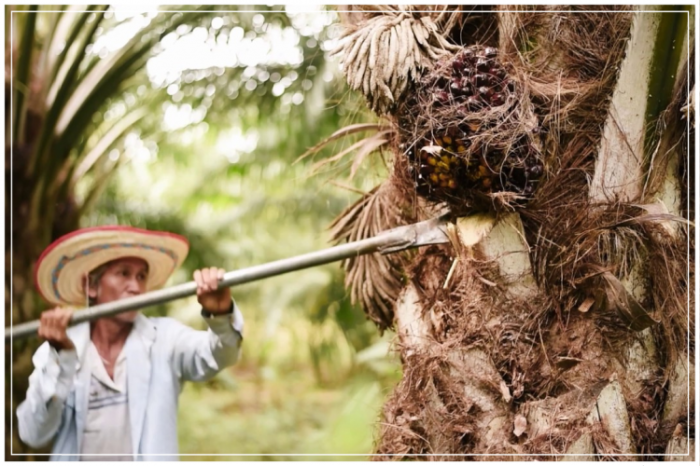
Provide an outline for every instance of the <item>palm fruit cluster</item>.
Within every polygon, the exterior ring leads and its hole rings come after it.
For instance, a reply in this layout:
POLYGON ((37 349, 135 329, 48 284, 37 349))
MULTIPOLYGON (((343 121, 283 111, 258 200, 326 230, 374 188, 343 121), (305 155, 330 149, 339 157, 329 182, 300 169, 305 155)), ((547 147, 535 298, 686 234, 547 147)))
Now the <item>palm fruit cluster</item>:
POLYGON ((470 46, 454 56, 434 74, 430 75, 422 82, 417 96, 399 116, 400 132, 404 141, 400 148, 407 154, 410 162, 409 170, 418 193, 433 201, 459 200, 475 192, 486 194, 509 191, 526 199, 533 194, 543 170, 540 154, 534 143, 537 128, 522 134, 522 126, 515 119, 522 117, 518 110, 518 95, 516 83, 497 59, 497 49, 492 47, 470 46), (428 125, 432 127, 416 139, 415 128, 428 125))

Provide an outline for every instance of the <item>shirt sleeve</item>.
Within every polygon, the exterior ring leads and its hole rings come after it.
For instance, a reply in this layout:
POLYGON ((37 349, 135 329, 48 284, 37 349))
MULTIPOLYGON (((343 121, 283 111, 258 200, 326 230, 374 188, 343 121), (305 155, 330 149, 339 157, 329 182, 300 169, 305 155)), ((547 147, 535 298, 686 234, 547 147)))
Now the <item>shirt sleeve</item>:
POLYGON ((29 378, 29 386, 25 400, 18 406, 17 411, 19 436, 24 442, 33 447, 41 447, 50 441, 56 433, 59 427, 64 406, 73 386, 73 382, 77 367, 78 359, 75 349, 58 351, 45 342, 37 351, 33 358, 35 368, 29 378))
POLYGON ((209 329, 203 331, 197 331, 178 322, 173 322, 174 331, 171 335, 174 339, 173 348, 175 368, 180 378, 187 380, 202 381, 212 377, 223 368, 234 364, 239 359, 244 323, 242 314, 235 302, 232 299, 231 310, 223 315, 214 315, 202 310, 202 315, 209 329))
POLYGON ((243 332, 244 322, 242 314, 233 300, 229 312, 222 314, 213 314, 203 309, 202 308, 201 314, 210 329, 217 335, 224 337, 231 333, 231 329, 238 333, 239 340, 241 340, 243 332))

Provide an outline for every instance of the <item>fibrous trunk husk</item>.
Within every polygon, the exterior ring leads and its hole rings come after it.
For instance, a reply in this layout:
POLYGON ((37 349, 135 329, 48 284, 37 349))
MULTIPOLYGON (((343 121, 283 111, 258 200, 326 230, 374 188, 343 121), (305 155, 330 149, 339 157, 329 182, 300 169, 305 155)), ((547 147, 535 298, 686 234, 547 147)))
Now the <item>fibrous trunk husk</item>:
MULTIPOLYGON (((428 107, 415 106, 410 128, 401 128, 401 116, 393 106, 386 109, 400 139, 393 142, 394 168, 389 182, 399 193, 396 202, 423 206, 414 220, 424 220, 446 201, 457 215, 473 218, 456 222, 458 232, 451 245, 424 247, 401 264, 403 290, 395 289, 395 305, 384 315, 398 331, 397 346, 404 367, 403 378, 384 405, 376 447, 381 460, 426 455, 432 459, 648 459, 678 450, 680 443, 694 434, 694 399, 687 403, 687 383, 694 387, 694 374, 679 361, 694 360, 694 321, 688 318, 688 304, 695 305, 690 286, 694 276, 692 225, 685 221, 695 210, 688 196, 694 163, 683 142, 693 127, 680 118, 692 111, 686 89, 694 87, 694 78, 679 84, 658 128, 654 158, 634 167, 635 188, 622 195, 597 195, 591 184, 605 183, 604 158, 617 154, 602 140, 609 117, 623 59, 634 55, 635 40, 629 42, 636 16, 625 6, 605 7, 603 12, 585 12, 583 7, 537 7, 550 12, 532 12, 528 6, 504 6, 487 18, 497 21, 498 30, 458 43, 462 46, 498 45, 498 59, 521 87, 512 95, 525 100, 516 108, 531 111, 539 129, 532 140, 545 169, 533 193, 523 200, 491 198, 488 202, 472 202, 468 195, 460 212, 457 199, 427 197, 407 174, 416 160, 406 156, 408 146, 435 137, 428 107), (477 241, 465 240, 478 229, 477 241), (679 199, 663 195, 664 190, 675 193, 679 199)), ((427 71, 414 81, 416 95, 428 95, 420 86, 436 84, 427 71)), ((454 30, 445 35, 454 41, 454 30)))

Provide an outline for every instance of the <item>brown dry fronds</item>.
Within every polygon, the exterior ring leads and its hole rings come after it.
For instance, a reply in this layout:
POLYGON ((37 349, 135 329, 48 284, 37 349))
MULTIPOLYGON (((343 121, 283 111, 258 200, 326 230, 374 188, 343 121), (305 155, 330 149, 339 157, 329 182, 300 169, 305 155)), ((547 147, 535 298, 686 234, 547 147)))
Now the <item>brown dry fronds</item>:
MULTIPOLYGON (((462 460, 469 459, 468 452, 475 447, 479 427, 477 421, 484 408, 468 396, 464 396, 465 386, 473 386, 473 374, 461 371, 459 365, 448 357, 449 353, 446 349, 437 344, 429 354, 417 353, 404 359, 404 377, 384 407, 382 419, 380 423, 380 442, 376 448, 377 454, 426 455, 427 460, 453 459, 462 460), (465 454, 465 457, 445 457, 446 454, 465 454)), ((399 456, 395 460, 406 459, 399 456)))
MULTIPOLYGON (((402 271, 403 265, 408 259, 408 253, 385 255, 374 253, 353 258, 343 261, 342 265, 346 271, 345 284, 351 291, 352 302, 361 304, 369 316, 378 326, 381 331, 393 325, 393 306, 404 283, 402 271)), ((412 222, 416 220, 416 212, 407 205, 396 203, 397 191, 390 182, 384 182, 345 210, 331 225, 331 237, 334 242, 346 241, 350 242, 372 237, 383 231, 412 222)))
MULTIPOLYGON (((405 371, 404 379, 385 408, 378 452, 429 453, 433 459, 440 459, 439 454, 466 454, 486 448, 496 448, 490 452, 516 456, 521 452, 512 438, 498 434, 486 441, 479 432, 494 418, 494 406, 523 396, 523 385, 527 377, 525 371, 537 362, 539 353, 532 350, 527 339, 518 337, 529 330, 523 328, 524 306, 501 307, 490 291, 488 281, 483 279, 489 267, 469 255, 458 255, 450 246, 431 246, 421 249, 407 272, 418 293, 419 306, 431 328, 430 333, 435 340, 427 353, 401 347, 405 371), (449 287, 445 285, 449 269, 453 269, 449 287), (428 432, 431 436, 420 439, 415 432, 428 432), (432 383, 423 386, 418 380, 428 380, 432 383), (503 313, 504 308, 514 312, 503 313)), ((495 411, 506 416, 504 407, 495 411)))
POLYGON ((657 230, 657 235, 651 235, 648 262, 655 272, 649 272, 648 294, 649 306, 659 311, 660 324, 651 328, 659 354, 661 377, 660 385, 666 384, 676 360, 686 354, 694 358, 695 336, 695 320, 689 316, 694 308, 694 294, 692 290, 694 262, 689 263, 687 237, 684 233, 674 240, 659 232, 661 228, 657 226, 648 226, 649 230, 657 230), (688 266, 692 267, 689 275, 688 266))
POLYGON ((331 55, 340 54, 341 59, 348 83, 352 89, 361 91, 367 99, 370 108, 380 115, 384 115, 394 108, 396 104, 413 87, 413 83, 418 80, 425 69, 431 68, 436 60, 459 47, 447 40, 442 32, 444 27, 453 28, 451 20, 461 18, 460 14, 432 6, 428 11, 409 13, 404 6, 374 6, 375 12, 369 12, 365 9, 359 17, 356 13, 350 13, 355 21, 346 22, 346 27, 341 35, 339 45, 331 51, 331 55))
POLYGON ((350 176, 351 180, 360 166, 369 155, 375 152, 381 154, 388 146, 395 136, 391 127, 387 125, 382 125, 374 123, 361 123, 359 124, 354 124, 341 128, 325 139, 308 150, 296 159, 294 164, 310 156, 315 155, 332 143, 349 136, 364 132, 370 131, 374 133, 355 142, 348 147, 330 157, 322 159, 314 164, 311 168, 311 174, 315 173, 327 165, 333 163, 337 163, 349 154, 354 153, 350 176))
POLYGON ((661 431, 660 419, 663 411, 663 405, 662 376, 657 376, 645 382, 641 392, 626 394, 627 407, 630 418, 630 426, 632 435, 636 440, 636 445, 641 455, 646 455, 664 453, 669 438, 665 435, 660 435, 661 431))
POLYGON ((348 26, 352 26, 377 16, 401 14, 415 18, 427 17, 434 23, 439 31, 445 36, 463 28, 465 24, 475 22, 475 16, 471 13, 485 8, 471 5, 347 5, 338 7, 341 22, 348 26))

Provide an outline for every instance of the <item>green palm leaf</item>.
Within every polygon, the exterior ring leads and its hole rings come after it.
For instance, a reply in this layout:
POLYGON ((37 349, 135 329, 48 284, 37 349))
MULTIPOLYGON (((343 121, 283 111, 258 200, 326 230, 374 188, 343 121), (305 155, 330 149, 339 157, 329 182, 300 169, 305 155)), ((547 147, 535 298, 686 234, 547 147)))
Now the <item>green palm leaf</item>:
MULTIPOLYGON (((41 133, 35 155, 30 165, 28 175, 33 175, 38 165, 42 166, 42 173, 51 172, 51 168, 44 170, 46 164, 49 157, 48 153, 55 131, 54 125, 59 116, 68 97, 70 90, 75 82, 79 67, 85 55, 85 49, 90 42, 104 15, 105 7, 95 20, 79 44, 74 55, 74 61, 62 63, 66 73, 59 73, 57 79, 61 84, 55 84, 49 92, 49 105, 46 120, 41 133), (53 92, 54 86, 58 91, 53 92)), ((85 24, 92 13, 94 7, 87 8, 91 13, 83 13, 76 22, 62 54, 68 54, 73 47, 73 43, 77 40, 85 24)), ((60 57, 57 64, 64 62, 60 57)))
POLYGON ((30 70, 33 52, 33 38, 36 25, 36 15, 37 6, 33 5, 29 7, 29 12, 24 14, 26 17, 19 50, 17 73, 14 80, 14 113, 13 117, 14 125, 13 137, 16 142, 20 144, 24 143, 24 127, 26 119, 26 109, 28 100, 30 81, 30 70))

